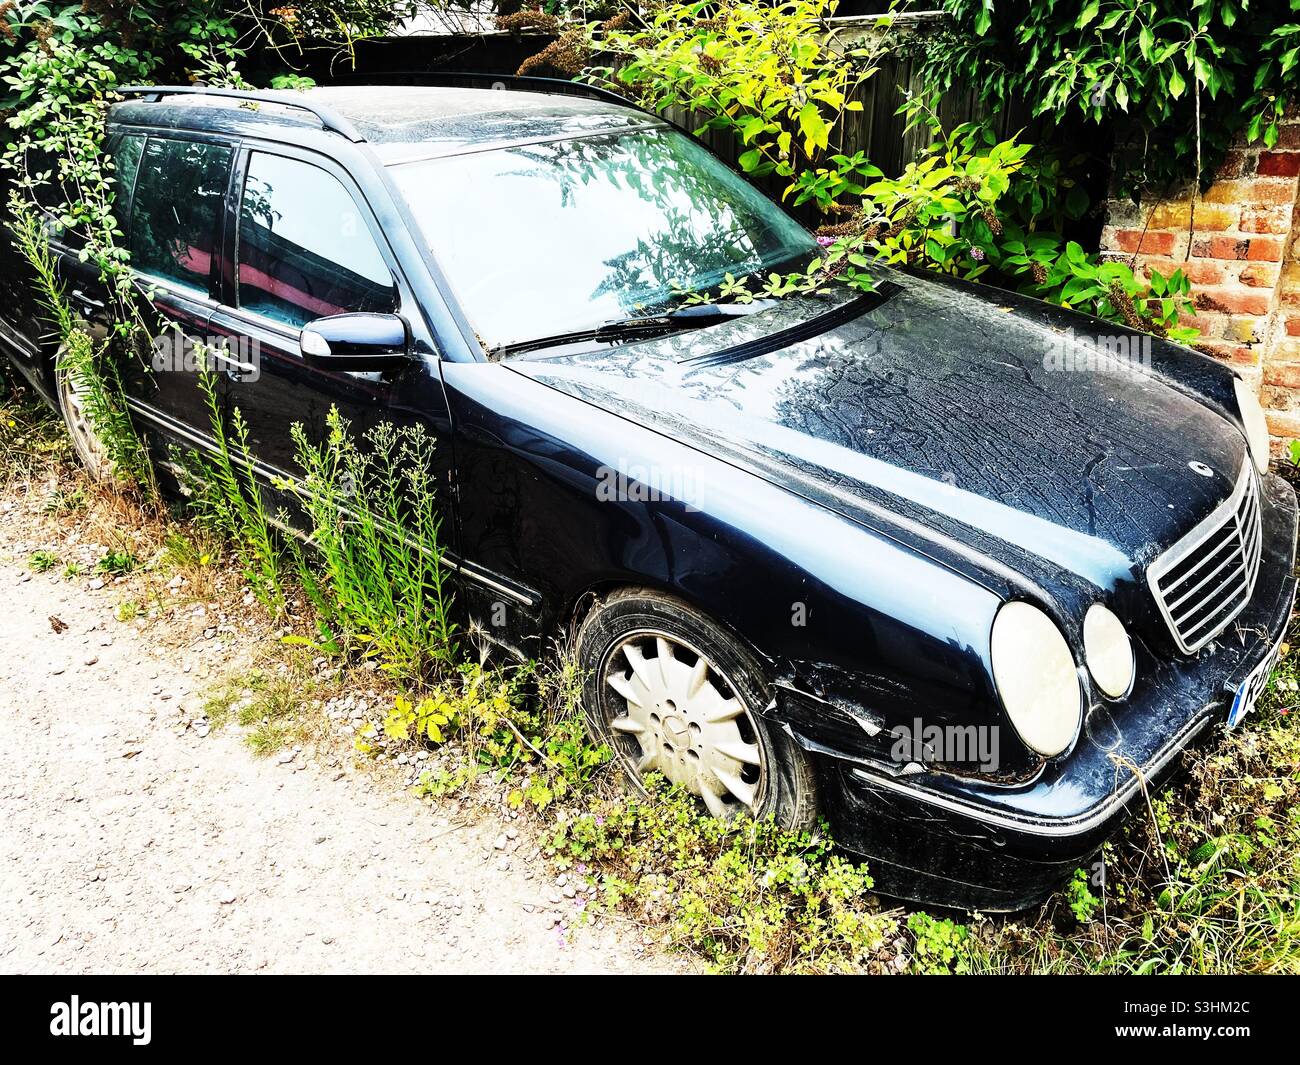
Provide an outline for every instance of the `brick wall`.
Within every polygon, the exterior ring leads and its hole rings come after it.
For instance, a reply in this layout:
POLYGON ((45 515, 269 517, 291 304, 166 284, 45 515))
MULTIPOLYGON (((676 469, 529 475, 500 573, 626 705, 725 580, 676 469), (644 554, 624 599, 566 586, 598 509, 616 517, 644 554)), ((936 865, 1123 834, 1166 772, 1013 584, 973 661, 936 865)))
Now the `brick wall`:
POLYGON ((1132 264, 1143 277, 1155 268, 1166 274, 1181 268, 1192 283, 1197 315, 1190 323, 1202 331, 1197 348, 1232 363, 1260 391, 1276 439, 1300 438, 1300 114, 1293 114, 1282 128, 1274 148, 1241 146, 1228 153, 1213 185, 1193 205, 1189 189, 1181 195, 1136 205, 1126 200, 1111 200, 1102 240, 1102 252, 1132 264))
MULTIPOLYGON (((1291 230, 1278 285, 1278 303, 1264 359, 1262 399, 1268 415, 1271 433, 1279 439, 1300 439, 1300 199, 1293 209, 1291 230)), ((1300 157, 1299 151, 1292 154, 1300 157)))

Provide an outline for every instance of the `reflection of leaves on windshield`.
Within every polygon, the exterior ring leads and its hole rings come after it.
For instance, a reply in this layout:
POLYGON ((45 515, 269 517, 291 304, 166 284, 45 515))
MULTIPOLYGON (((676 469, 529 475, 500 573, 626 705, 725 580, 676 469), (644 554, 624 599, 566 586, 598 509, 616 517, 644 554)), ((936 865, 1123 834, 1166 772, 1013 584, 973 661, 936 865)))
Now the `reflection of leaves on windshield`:
POLYGON ((556 185, 561 207, 575 206, 578 189, 593 184, 624 189, 655 208, 654 228, 639 236, 634 247, 603 262, 610 271, 586 298, 613 296, 627 315, 661 307, 675 300, 674 288, 712 288, 727 274, 751 273, 774 255, 789 255, 781 233, 774 232, 771 217, 777 210, 763 202, 761 210, 724 182, 728 176, 698 162, 701 149, 677 133, 646 132, 529 145, 511 151, 513 157, 533 164, 520 166, 512 175, 556 185), (653 297, 655 305, 647 308, 647 297, 653 297))

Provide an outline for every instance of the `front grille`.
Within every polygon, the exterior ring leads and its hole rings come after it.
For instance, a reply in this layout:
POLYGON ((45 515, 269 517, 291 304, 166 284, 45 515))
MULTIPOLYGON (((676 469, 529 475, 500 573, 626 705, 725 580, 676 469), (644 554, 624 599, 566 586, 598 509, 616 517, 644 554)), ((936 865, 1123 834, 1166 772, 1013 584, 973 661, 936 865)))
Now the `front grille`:
POLYGON ((1181 651, 1192 654, 1219 634, 1246 606, 1253 591, 1261 556, 1261 517, 1257 482, 1248 457, 1230 497, 1186 536, 1150 565, 1147 578, 1163 615, 1181 651))

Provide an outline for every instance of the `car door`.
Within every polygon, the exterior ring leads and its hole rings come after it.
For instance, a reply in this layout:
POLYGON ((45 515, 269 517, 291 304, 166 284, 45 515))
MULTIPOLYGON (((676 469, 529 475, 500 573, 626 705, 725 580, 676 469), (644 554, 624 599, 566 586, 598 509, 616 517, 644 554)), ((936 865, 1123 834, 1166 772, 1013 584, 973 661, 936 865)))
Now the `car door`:
MULTIPOLYGON (((6 231, 0 238, 0 351, 7 351, 27 378, 39 387, 44 383, 45 357, 50 350, 47 344, 52 324, 43 308, 31 266, 6 231)), ((24 202, 32 202, 56 262, 63 255, 76 255, 78 241, 61 224, 63 193, 57 181, 20 193, 12 179, 0 179, 0 193, 7 204, 10 194, 17 193, 24 202)), ((52 171, 53 161, 43 160, 52 171)))
POLYGON ((302 327, 313 320, 347 312, 397 313, 418 324, 419 313, 381 229, 355 182, 340 165, 318 154, 288 146, 248 144, 240 151, 233 180, 227 254, 232 265, 225 288, 226 298, 210 319, 209 329, 238 352, 243 366, 226 365, 226 398, 231 411, 237 408, 248 429, 248 445, 274 511, 283 508, 291 522, 297 518, 292 494, 281 487, 301 475, 291 428, 301 422, 313 444, 324 439, 328 411, 337 408, 362 446, 366 432, 385 419, 400 425, 422 423, 441 444, 435 451, 439 482, 445 485, 451 469, 446 408, 435 360, 416 357, 402 369, 384 374, 328 370, 306 364, 298 343, 302 327))
MULTIPOLYGON (((218 140, 196 136, 123 131, 113 142, 119 178, 118 209, 125 217, 137 308, 150 338, 149 349, 124 352, 120 366, 132 416, 147 438, 156 461, 168 464, 172 447, 201 448, 213 435, 209 408, 199 385, 194 345, 208 342, 207 322, 216 305, 216 249, 220 246, 233 146, 218 140)), ((62 264, 73 304, 91 319, 113 315, 95 265, 64 254, 62 264)))
MULTIPOLYGON (((34 186, 29 195, 37 212, 65 294, 75 314, 102 336, 109 330, 113 313, 96 264, 80 260, 86 238, 77 228, 67 229, 62 222, 69 196, 75 194, 53 175, 48 182, 34 186)), ((53 354, 52 325, 30 265, 10 240, 0 239, 0 340, 9 342, 19 367, 39 388, 46 385, 47 358, 53 354)), ((116 208, 122 212, 133 184, 143 142, 143 135, 125 140, 115 132, 107 137, 105 147, 113 162, 116 185, 116 208)), ((28 158, 28 169, 56 171, 56 160, 43 156, 40 165, 28 158)), ((12 183, 4 183, 5 191, 14 189, 12 183)))

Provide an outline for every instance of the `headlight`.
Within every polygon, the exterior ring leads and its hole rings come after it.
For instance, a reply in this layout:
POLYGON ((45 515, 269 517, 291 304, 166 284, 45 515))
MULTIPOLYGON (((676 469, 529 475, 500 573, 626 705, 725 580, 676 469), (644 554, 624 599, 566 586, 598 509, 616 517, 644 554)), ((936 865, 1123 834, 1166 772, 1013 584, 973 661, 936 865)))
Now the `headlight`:
POLYGON ((1242 379, 1234 378, 1234 387, 1249 449, 1256 469, 1262 475, 1267 474, 1270 458, 1270 439, 1265 415, 1256 395, 1242 379))
POLYGON ((994 680, 1006 711, 1023 742, 1035 752, 1050 757, 1064 750, 1076 734, 1081 716, 1082 694, 1076 665, 1067 642, 1053 621, 1042 611, 1026 602, 1005 603, 994 620, 991 637, 991 655, 994 680))
POLYGON ((1132 646, 1124 625, 1116 615, 1100 604, 1093 604, 1085 616, 1083 631, 1086 663, 1095 682, 1104 693, 1114 698, 1120 698, 1127 694, 1133 682, 1135 666, 1132 646))

